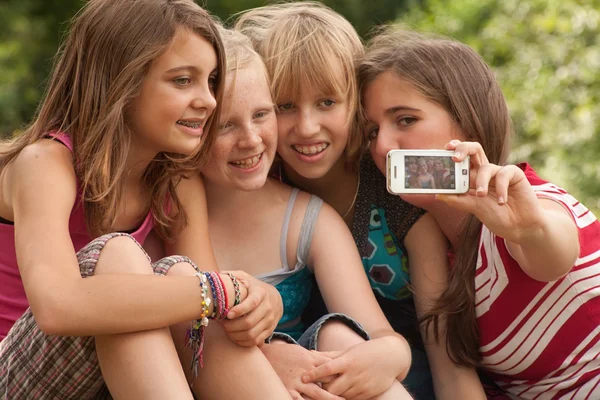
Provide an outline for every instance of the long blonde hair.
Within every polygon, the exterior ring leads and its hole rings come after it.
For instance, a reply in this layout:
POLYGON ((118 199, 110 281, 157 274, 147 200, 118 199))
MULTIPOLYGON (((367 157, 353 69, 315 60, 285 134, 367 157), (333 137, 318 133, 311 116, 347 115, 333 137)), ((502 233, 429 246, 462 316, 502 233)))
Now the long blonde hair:
POLYGON ((363 43, 353 27, 344 17, 319 2, 293 2, 259 7, 240 14, 234 28, 250 38, 257 52, 263 57, 271 82, 275 104, 291 99, 306 86, 319 88, 323 93, 343 95, 349 104, 349 119, 350 133, 345 155, 347 161, 351 164, 355 164, 364 148, 364 143, 358 111, 358 87, 356 77, 356 68, 364 53, 363 43), (331 67, 337 64, 341 68, 339 72, 331 67))
MULTIPOLYGON (((504 97, 492 71, 477 53, 466 45, 449 39, 433 37, 389 27, 383 30, 370 42, 365 58, 359 68, 359 80, 361 92, 383 72, 392 71, 409 83, 424 96, 444 108, 467 139, 481 144, 490 162, 502 165, 507 159, 512 129, 509 113, 504 97)), ((479 335, 476 322, 474 281, 481 227, 481 222, 471 215, 466 220, 461 233, 461 249, 455 249, 457 256, 450 274, 448 287, 438 300, 436 305, 421 321, 426 327, 433 323, 434 333, 437 339, 440 319, 444 319, 447 325, 446 346, 453 361, 459 364, 473 366, 477 365, 480 359, 479 348, 479 335)))
MULTIPOLYGON (((132 133, 126 123, 126 115, 131 102, 138 94, 151 63, 165 51, 172 41, 178 28, 184 28, 204 38, 213 45, 218 58, 217 104, 220 104, 225 60, 223 48, 216 26, 207 12, 190 0, 90 0, 74 18, 70 31, 57 54, 47 89, 32 124, 4 150, 0 152, 0 169, 10 163, 23 148, 38 141, 54 131, 69 133, 73 146, 74 167, 80 184, 88 231, 93 235, 109 232, 114 224, 123 189, 125 161, 131 149, 132 133)), ((185 173, 194 173, 205 160, 214 139, 212 123, 218 116, 220 110, 218 106, 207 124, 207 131, 202 146, 191 156, 161 153, 148 166, 143 177, 143 184, 151 195, 151 207, 159 234, 165 239, 171 239, 174 233, 186 224, 186 216, 174 189, 185 173), (171 207, 164 207, 167 198, 171 207)))

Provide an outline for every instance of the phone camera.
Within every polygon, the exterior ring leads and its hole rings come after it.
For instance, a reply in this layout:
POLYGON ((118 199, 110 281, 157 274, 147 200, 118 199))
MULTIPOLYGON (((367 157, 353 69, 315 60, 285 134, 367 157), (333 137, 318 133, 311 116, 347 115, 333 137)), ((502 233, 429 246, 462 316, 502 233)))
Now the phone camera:
POLYGON ((467 175, 468 174, 468 170, 466 169, 462 169, 462 175, 467 175))

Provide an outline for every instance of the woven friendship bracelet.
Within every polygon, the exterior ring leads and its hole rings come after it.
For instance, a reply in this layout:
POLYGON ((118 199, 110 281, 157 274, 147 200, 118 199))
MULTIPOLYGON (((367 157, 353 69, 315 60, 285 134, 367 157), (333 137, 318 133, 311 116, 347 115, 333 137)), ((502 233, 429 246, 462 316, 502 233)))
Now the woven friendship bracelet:
POLYGON ((230 278, 232 281, 234 287, 235 297, 234 302, 234 306, 236 306, 240 304, 241 300, 241 293, 240 291, 239 282, 235 276, 230 272, 226 272, 226 273, 230 278))
POLYGON ((219 293, 219 307, 216 318, 219 319, 225 319, 228 313, 227 303, 226 298, 226 290, 223 284, 222 280, 217 272, 211 272, 211 276, 212 276, 216 286, 219 293))
POLYGON ((225 311, 225 317, 229 312, 229 307, 228 309, 229 302, 228 297, 228 293, 225 286, 223 279, 222 279, 220 274, 217 274, 217 278, 218 277, 224 292, 225 311))
POLYGON ((215 285, 214 277, 211 272, 204 272, 204 276, 208 281, 211 287, 213 295, 214 303, 213 312, 210 317, 213 319, 218 319, 219 313, 221 306, 221 294, 216 284, 215 285))

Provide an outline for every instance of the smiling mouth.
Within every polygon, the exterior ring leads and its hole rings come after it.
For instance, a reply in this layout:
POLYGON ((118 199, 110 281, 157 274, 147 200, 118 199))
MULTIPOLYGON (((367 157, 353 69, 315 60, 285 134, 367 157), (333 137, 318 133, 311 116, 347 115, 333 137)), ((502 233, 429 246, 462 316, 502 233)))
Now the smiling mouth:
POLYGON ((182 120, 177 120, 176 123, 183 126, 195 129, 202 128, 204 123, 202 122, 193 122, 182 120))
POLYGON ((322 143, 320 144, 307 146, 295 145, 291 145, 292 149, 301 154, 310 156, 319 154, 329 147, 329 143, 322 143))
POLYGON ((264 152, 257 155, 240 160, 238 160, 230 162, 230 164, 234 165, 236 167, 243 169, 248 169, 252 168, 257 165, 260 161, 264 153, 264 152))

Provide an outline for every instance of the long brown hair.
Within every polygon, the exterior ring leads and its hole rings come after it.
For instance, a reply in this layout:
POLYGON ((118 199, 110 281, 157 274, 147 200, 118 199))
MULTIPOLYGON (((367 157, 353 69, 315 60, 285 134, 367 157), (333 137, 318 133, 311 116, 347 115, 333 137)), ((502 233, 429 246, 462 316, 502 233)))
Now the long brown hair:
MULTIPOLYGON (((73 144, 74 167, 80 184, 88 231, 93 235, 109 232, 115 222, 117 206, 123 191, 125 161, 130 151, 132 133, 125 122, 128 107, 141 90, 142 83, 152 62, 164 52, 172 41, 178 28, 184 28, 204 38, 213 45, 218 59, 217 105, 220 104, 224 71, 224 52, 217 29, 208 13, 191 0, 90 0, 75 16, 68 35, 57 53, 46 91, 32 124, 0 154, 0 169, 10 163, 24 147, 38 141, 54 131, 68 132, 73 144)), ((166 240, 186 224, 186 216, 174 189, 184 174, 196 172, 200 164, 205 160, 214 139, 212 123, 218 117, 219 106, 207 123, 207 131, 203 143, 195 153, 189 156, 161 153, 150 163, 143 176, 143 184, 151 195, 151 208, 160 235, 166 240), (170 207, 165 207, 165 199, 169 199, 170 207)))
MULTIPOLYGON (((457 127, 469 141, 480 142, 491 164, 504 164, 508 155, 509 139, 512 131, 510 118, 504 97, 492 71, 479 55, 468 46, 452 40, 403 31, 389 27, 380 31, 369 43, 366 56, 359 68, 359 80, 361 91, 380 74, 390 70, 411 84, 423 95, 441 106, 449 113, 457 127)), ((431 311, 420 319, 426 332, 431 323, 437 340, 439 336, 439 323, 442 318, 447 326, 446 345, 450 356, 454 362, 462 365, 475 366, 480 361, 479 346, 479 336, 476 321, 474 280, 482 223, 470 214, 465 221, 460 235, 461 249, 453 249, 457 252, 454 265, 450 272, 448 286, 431 311)))
POLYGON ((356 68, 364 53, 364 45, 352 25, 342 16, 319 2, 299 2, 275 4, 256 8, 240 14, 234 28, 250 38, 256 51, 262 56, 270 78, 275 104, 289 100, 303 88, 308 86, 320 88, 324 93, 343 95, 349 105, 349 137, 345 153, 347 163, 356 167, 364 146, 358 111, 358 85, 356 79, 356 68), (341 74, 331 67, 338 64, 341 74))

